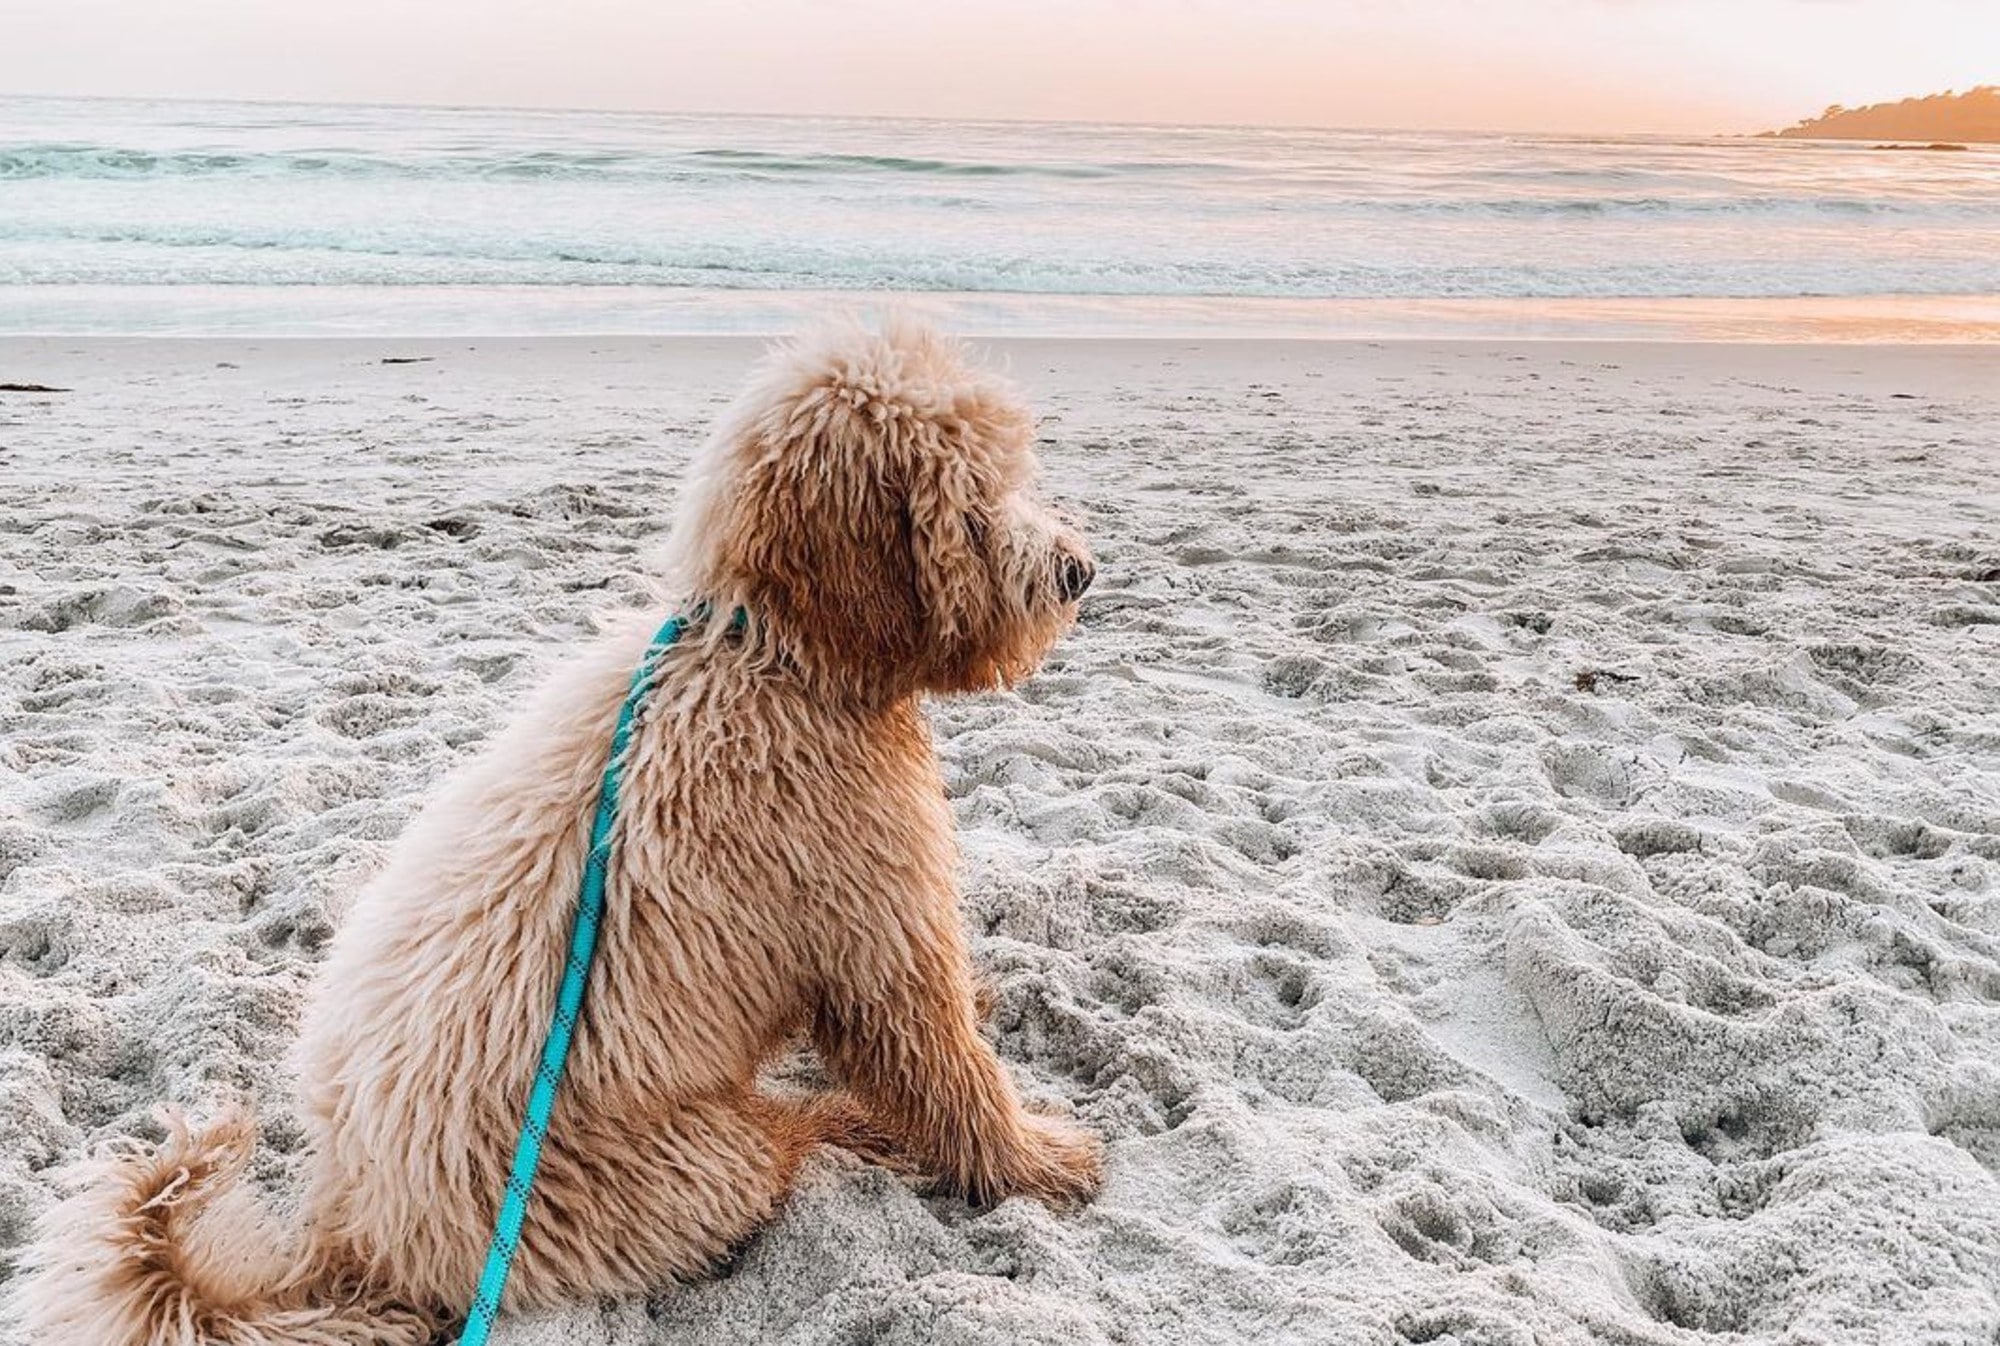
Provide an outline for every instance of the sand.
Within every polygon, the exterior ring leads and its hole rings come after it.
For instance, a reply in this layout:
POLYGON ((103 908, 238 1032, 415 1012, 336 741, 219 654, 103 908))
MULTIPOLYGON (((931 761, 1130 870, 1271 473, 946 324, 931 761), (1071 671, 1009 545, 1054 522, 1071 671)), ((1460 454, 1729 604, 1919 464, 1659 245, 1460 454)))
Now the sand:
MULTIPOLYGON (((1016 1201, 982 1214, 836 1155, 815 1166, 783 1217, 712 1284, 505 1325, 506 1346, 702 1343, 1984 1343, 2000 1340, 2000 396, 2000 348, 1082 341, 995 343, 1042 409, 1050 482, 1088 516, 1102 568, 1080 628, 1020 691, 937 706, 934 719, 966 851, 966 913, 978 960, 999 985, 998 1042, 1028 1092, 1072 1107, 1110 1138, 1108 1188, 1070 1216, 1016 1201)), ((50 1167, 145 1122, 153 1103, 250 1092, 266 1122, 258 1176, 283 1200, 300 1159, 284 1051, 341 906, 444 770, 475 748, 600 604, 638 597, 689 450, 754 349, 745 341, 0 343, 0 379, 72 390, 0 396, 0 1248, 52 1199, 50 1167)))

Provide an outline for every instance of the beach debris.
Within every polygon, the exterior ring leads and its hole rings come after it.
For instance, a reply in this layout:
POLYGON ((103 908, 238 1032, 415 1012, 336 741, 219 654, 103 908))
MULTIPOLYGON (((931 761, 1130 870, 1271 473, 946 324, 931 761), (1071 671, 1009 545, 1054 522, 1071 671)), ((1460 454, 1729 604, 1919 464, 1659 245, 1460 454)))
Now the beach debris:
POLYGON ((466 539, 477 535, 481 527, 476 520, 460 516, 448 515, 426 521, 424 527, 456 539, 466 539))
POLYGON ((1574 685, 1579 691, 1592 692, 1596 691, 1600 680, 1605 679, 1621 683, 1639 681, 1638 675, 1629 674, 1603 669, 1583 669, 1574 674, 1574 685))
POLYGON ((402 365, 420 363, 433 362, 436 357, 383 357, 379 362, 385 365, 402 365))
POLYGON ((48 394, 67 393, 69 389, 50 386, 37 383, 0 382, 0 393, 48 394))

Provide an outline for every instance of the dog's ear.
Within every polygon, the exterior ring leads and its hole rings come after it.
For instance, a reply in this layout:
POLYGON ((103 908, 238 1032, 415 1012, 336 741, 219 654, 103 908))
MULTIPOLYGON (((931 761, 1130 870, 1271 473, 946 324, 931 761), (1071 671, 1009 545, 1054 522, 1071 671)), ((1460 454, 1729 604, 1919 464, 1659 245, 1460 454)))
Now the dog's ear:
POLYGON ((924 624, 928 684, 938 690, 969 690, 992 685, 1000 675, 989 657, 1003 622, 995 548, 998 542, 997 489, 983 475, 976 457, 950 450, 922 455, 913 463, 909 494, 910 544, 924 624))
POLYGON ((723 569, 739 578, 735 589, 755 620, 773 631, 788 656, 812 673, 846 687, 896 694, 899 677, 916 677, 924 624, 911 537, 911 513, 899 475, 884 457, 879 430, 848 407, 833 407, 816 415, 794 416, 778 438, 755 446, 737 483, 723 569))

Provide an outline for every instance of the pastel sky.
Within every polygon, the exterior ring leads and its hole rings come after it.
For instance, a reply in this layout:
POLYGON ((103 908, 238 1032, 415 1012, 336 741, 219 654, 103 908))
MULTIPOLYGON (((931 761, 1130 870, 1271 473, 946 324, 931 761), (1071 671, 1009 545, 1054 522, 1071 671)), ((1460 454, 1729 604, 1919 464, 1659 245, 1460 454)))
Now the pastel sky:
POLYGON ((745 0, 736 4, 617 0, 0 0, 0 92, 482 104, 639 109, 1590 131, 1745 131, 1785 124, 1835 101, 1853 104, 2000 81, 2000 0, 984 0, 745 0))

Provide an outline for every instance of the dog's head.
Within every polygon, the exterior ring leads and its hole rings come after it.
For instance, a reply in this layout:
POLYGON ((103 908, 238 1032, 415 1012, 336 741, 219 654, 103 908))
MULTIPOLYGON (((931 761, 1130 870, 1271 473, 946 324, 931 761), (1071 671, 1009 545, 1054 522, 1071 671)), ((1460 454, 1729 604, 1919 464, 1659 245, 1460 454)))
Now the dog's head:
POLYGON ((852 327, 825 330, 779 349, 710 442, 670 548, 674 578, 681 592, 747 613, 753 630, 815 683, 836 694, 878 703, 923 691, 949 692, 992 687, 1027 675, 1071 622, 1095 569, 1081 537, 1036 496, 1031 417, 1008 385, 971 367, 961 346, 917 324, 898 320, 877 334, 852 327))

